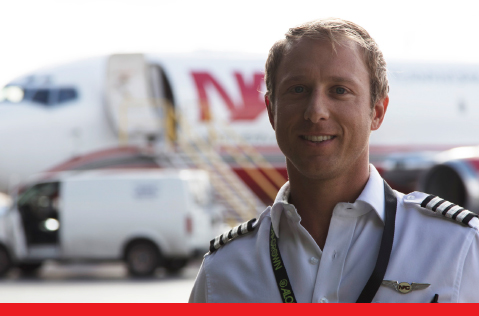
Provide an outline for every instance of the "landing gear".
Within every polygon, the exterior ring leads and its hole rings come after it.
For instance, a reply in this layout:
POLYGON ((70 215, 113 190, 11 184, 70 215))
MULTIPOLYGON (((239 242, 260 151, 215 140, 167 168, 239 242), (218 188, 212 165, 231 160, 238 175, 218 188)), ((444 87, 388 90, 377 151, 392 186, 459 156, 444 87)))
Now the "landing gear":
POLYGON ((164 266, 168 273, 173 274, 177 274, 179 273, 181 269, 185 267, 188 261, 187 259, 169 259, 168 261, 167 259, 164 266))
POLYGON ((2 277, 8 272, 12 265, 12 262, 10 256, 8 252, 4 247, 0 246, 0 277, 2 277))
POLYGON ((17 269, 18 267, 21 271, 23 275, 25 275, 29 276, 33 275, 41 268, 42 264, 43 263, 39 262, 37 263, 22 263, 17 265, 17 269))

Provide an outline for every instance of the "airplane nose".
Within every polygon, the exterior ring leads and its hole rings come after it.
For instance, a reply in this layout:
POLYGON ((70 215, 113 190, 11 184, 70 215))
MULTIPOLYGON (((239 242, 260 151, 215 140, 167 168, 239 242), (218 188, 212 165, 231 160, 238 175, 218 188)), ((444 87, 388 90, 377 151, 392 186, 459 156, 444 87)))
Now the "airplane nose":
POLYGON ((20 103, 0 102, 0 146, 1 150, 0 159, 0 191, 7 192, 12 183, 10 183, 12 179, 22 178, 32 172, 31 168, 36 166, 38 159, 42 152, 42 148, 41 144, 46 142, 45 135, 38 132, 45 128, 46 122, 44 115, 39 111, 30 105, 20 103))
POLYGON ((14 124, 22 124, 21 121, 28 121, 30 117, 30 119, 41 119, 36 115, 42 115, 42 111, 37 107, 33 106, 28 102, 20 102, 14 103, 6 101, 0 103, 0 128, 2 128, 5 124, 10 126, 14 124))

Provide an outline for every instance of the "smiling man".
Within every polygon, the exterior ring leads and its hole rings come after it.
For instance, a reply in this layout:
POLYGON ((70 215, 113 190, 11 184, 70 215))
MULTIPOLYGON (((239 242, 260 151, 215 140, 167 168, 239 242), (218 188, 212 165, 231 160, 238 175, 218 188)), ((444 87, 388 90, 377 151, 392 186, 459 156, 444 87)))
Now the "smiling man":
POLYGON ((386 63, 376 43, 363 28, 351 22, 338 19, 326 19, 310 22, 289 30, 285 39, 279 41, 271 48, 266 64, 265 77, 267 88, 265 100, 272 127, 275 131, 278 144, 286 158, 289 181, 281 188, 273 205, 265 210, 257 220, 251 220, 212 240, 209 253, 205 257, 190 298, 190 302, 479 302, 479 292, 476 288, 479 281, 479 222, 477 215, 442 199, 419 192, 404 195, 391 189, 369 162, 369 134, 381 126, 389 103, 386 63))

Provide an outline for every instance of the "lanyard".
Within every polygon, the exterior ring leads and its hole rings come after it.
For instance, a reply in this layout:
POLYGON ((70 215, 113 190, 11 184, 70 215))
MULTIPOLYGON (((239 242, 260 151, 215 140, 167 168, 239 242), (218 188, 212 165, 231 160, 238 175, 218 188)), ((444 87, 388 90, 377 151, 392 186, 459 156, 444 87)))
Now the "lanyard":
MULTIPOLYGON (((394 192, 384 180, 385 210, 385 224, 383 232, 378 256, 375 267, 367 283, 356 302, 357 303, 370 303, 374 297, 382 282, 387 268, 391 252, 394 238, 395 222, 397 206, 397 199, 394 192)), ((278 245, 278 241, 271 223, 270 232, 270 256, 273 270, 277 284, 283 303, 297 303, 296 299, 282 259, 278 245)))

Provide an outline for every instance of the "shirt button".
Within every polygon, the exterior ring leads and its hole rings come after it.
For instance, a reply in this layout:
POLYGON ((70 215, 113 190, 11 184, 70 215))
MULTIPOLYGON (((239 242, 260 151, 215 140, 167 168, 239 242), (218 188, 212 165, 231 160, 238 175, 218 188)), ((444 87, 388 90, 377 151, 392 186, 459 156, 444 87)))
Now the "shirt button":
POLYGON ((320 300, 320 303, 329 303, 328 299, 324 297, 323 296, 320 300))
POLYGON ((415 198, 414 195, 408 195, 407 198, 409 200, 411 200, 415 198))
POLYGON ((291 217, 292 215, 291 211, 288 210, 286 213, 288 217, 291 217))
POLYGON ((315 257, 311 257, 309 260, 310 263, 314 265, 318 263, 320 261, 315 257))

